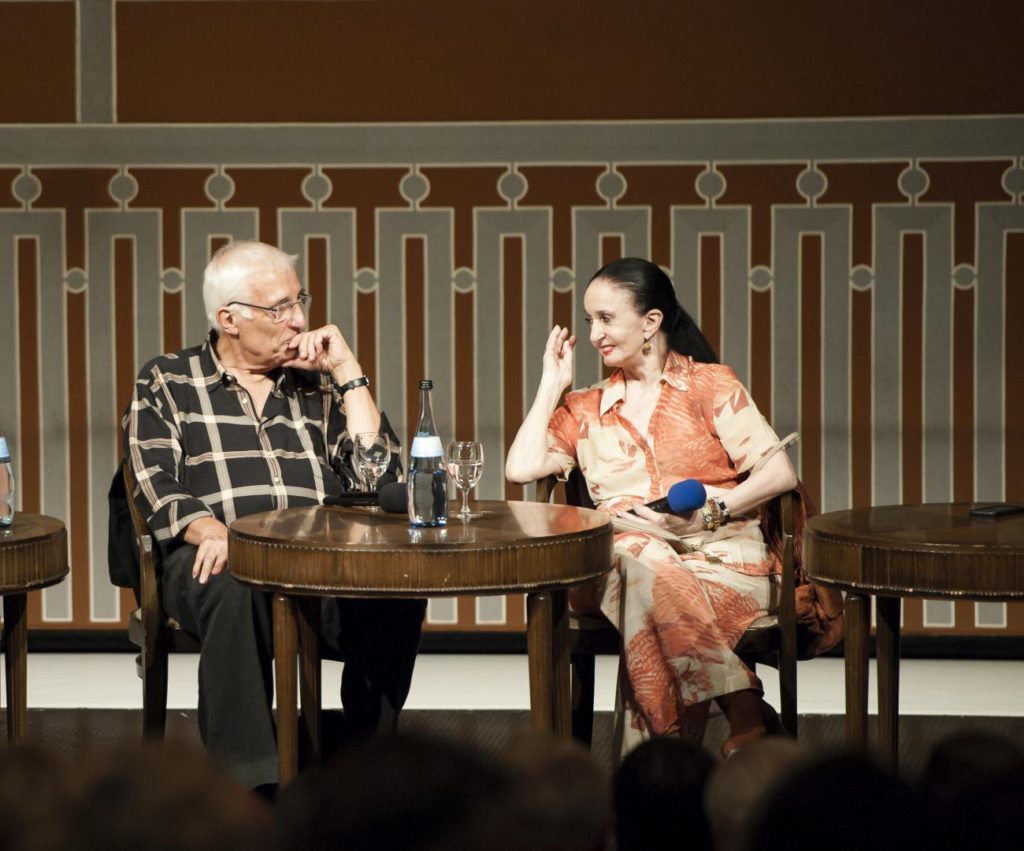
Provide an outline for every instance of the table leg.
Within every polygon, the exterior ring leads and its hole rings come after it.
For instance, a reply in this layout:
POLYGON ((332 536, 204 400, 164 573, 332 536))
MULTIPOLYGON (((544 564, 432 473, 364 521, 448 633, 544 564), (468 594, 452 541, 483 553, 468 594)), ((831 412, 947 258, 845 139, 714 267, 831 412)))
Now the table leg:
POLYGON ((531 717, 533 729, 540 732, 552 732, 565 738, 571 735, 569 691, 569 645, 567 593, 563 588, 529 593, 527 599, 527 634, 531 704, 531 717))
POLYGON ((296 696, 297 618, 295 601, 285 595, 275 593, 273 601, 274 650, 277 708, 277 739, 279 770, 279 787, 283 787, 296 777, 298 765, 298 740, 296 696))
POLYGON ((320 597, 299 597, 298 602, 299 686, 301 713, 301 752, 310 764, 319 764, 321 755, 321 678, 319 645, 321 601, 320 597))
POLYGON ((897 769, 898 757, 899 682, 900 613, 900 598, 876 597, 877 616, 876 637, 876 650, 878 685, 878 706, 879 742, 884 763, 893 769, 897 769))
POLYGON ((6 713, 8 741, 14 745, 23 740, 26 729, 27 703, 27 638, 26 593, 10 593, 3 596, 3 608, 4 622, 3 627, 7 701, 6 713))
POLYGON ((870 596, 850 593, 845 598, 845 669, 847 742, 854 752, 862 755, 866 754, 867 747, 868 658, 869 654, 868 642, 870 613, 870 596))

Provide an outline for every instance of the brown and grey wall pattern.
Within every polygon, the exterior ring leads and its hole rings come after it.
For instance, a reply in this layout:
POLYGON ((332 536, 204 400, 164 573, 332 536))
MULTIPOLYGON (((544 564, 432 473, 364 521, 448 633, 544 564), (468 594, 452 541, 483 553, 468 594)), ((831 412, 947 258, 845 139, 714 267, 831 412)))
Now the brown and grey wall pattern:
MULTIPOLYGON (((411 426, 419 377, 435 379, 435 411, 444 434, 481 438, 489 460, 479 492, 487 498, 523 495, 502 482, 501 459, 538 381, 541 345, 553 321, 579 328, 583 288, 596 267, 622 253, 649 256, 672 272, 681 299, 781 433, 801 431, 793 459, 821 509, 900 502, 1024 498, 1024 380, 1017 365, 1024 361, 1024 118, 505 124, 501 125, 117 126, 0 126, 0 363, 6 363, 0 413, 18 462, 22 508, 65 518, 71 533, 72 579, 33 600, 33 625, 100 627, 123 623, 129 599, 106 582, 106 488, 120 454, 118 421, 139 365, 156 353, 192 343, 206 333, 199 287, 208 254, 228 238, 264 238, 300 255, 303 282, 313 294, 313 320, 337 322, 355 343, 381 401, 403 436, 411 426)), ((910 602, 905 611, 906 629, 1024 634, 1024 619, 1013 606, 910 602)), ((477 610, 464 602, 438 601, 430 609, 438 628, 521 628, 522 601, 494 600, 477 610)), ((577 384, 590 383, 602 375, 597 355, 585 345, 578 349, 577 384)))

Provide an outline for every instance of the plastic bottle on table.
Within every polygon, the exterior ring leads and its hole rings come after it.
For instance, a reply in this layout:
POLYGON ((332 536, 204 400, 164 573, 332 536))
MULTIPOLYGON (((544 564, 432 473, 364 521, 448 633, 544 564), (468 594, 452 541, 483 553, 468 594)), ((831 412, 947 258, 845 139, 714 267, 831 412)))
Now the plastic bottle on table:
POLYGON ((0 436, 0 526, 6 527, 13 523, 15 511, 14 506, 15 480, 7 441, 5 437, 0 436))

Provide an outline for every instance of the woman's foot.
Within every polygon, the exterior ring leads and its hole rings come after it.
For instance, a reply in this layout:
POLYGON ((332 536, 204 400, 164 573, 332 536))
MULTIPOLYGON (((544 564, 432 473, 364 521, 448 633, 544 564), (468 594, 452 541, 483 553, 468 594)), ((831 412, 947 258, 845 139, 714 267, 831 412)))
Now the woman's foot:
POLYGON ((725 700, 720 699, 720 703, 730 723, 731 736, 726 740, 721 749, 722 756, 727 759, 756 740, 770 734, 777 735, 784 733, 784 729, 774 708, 767 704, 759 694, 749 689, 726 696, 725 700))
POLYGON ((721 754, 724 759, 728 759, 754 742, 763 737, 768 733, 764 726, 756 726, 743 733, 731 737, 724 742, 721 749, 721 754))

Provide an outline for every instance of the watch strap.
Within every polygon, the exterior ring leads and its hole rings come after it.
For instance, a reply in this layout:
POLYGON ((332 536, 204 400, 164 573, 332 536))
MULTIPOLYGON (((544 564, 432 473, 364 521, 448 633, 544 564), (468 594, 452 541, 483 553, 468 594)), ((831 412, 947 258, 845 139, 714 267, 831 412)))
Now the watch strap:
POLYGON ((363 375, 345 383, 338 388, 340 395, 344 395, 349 391, 361 387, 370 385, 369 377, 363 375))

